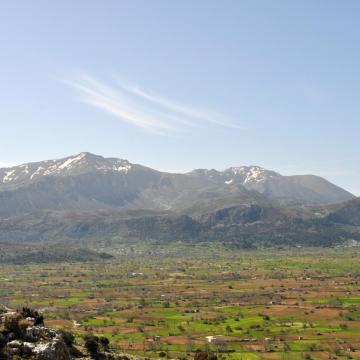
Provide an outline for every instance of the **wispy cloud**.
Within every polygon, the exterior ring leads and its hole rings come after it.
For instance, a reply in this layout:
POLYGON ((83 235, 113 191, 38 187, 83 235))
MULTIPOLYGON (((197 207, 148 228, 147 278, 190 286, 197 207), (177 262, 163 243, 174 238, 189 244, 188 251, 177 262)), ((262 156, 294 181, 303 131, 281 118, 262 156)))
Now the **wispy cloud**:
POLYGON ((144 130, 154 133, 166 135, 176 132, 181 132, 191 128, 213 124, 213 125, 225 127, 238 128, 238 126, 227 120, 224 115, 204 109, 199 109, 192 106, 181 104, 154 93, 142 89, 136 85, 125 83, 113 82, 109 84, 98 80, 90 76, 82 76, 75 80, 64 82, 75 88, 79 92, 81 101, 109 113, 123 121, 127 122, 144 130))

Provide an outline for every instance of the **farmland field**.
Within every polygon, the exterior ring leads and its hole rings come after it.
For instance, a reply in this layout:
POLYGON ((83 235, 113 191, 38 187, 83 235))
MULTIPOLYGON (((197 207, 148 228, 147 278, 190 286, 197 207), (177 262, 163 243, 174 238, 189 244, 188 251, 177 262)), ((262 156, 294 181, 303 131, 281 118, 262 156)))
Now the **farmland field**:
POLYGON ((198 247, 195 251, 157 256, 130 255, 94 262, 80 263, 74 262, 19 265, 0 265, 0 302, 12 308, 28 305, 44 312, 47 326, 68 328, 79 336, 88 332, 108 337, 115 349, 150 358, 162 356, 170 358, 192 358, 197 349, 213 351, 227 359, 360 359, 360 251, 356 249, 306 249, 247 252, 236 250, 201 251, 198 247))

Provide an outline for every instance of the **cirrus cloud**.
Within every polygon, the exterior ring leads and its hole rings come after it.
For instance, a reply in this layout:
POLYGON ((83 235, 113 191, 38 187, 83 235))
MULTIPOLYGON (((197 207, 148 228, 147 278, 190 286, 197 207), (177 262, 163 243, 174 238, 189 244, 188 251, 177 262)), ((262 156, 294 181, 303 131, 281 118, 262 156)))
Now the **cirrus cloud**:
POLYGON ((148 91, 143 90, 139 86, 131 84, 114 82, 109 84, 98 80, 93 77, 86 75, 70 81, 64 82, 76 89, 80 96, 81 101, 87 104, 100 109, 124 121, 144 130, 157 134, 166 135, 176 132, 182 132, 195 127, 201 127, 207 125, 212 125, 233 128, 239 128, 237 125, 227 120, 224 115, 211 111, 179 103, 148 91))

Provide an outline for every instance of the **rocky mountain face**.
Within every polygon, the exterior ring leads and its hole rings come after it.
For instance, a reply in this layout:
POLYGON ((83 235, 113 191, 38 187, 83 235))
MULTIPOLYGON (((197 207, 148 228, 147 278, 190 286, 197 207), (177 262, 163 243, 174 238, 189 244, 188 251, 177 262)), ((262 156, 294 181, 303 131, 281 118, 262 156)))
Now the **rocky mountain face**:
POLYGON ((88 153, 83 153, 67 158, 26 164, 10 168, 0 169, 0 242, 83 241, 101 239, 153 239, 161 241, 219 241, 249 246, 254 243, 265 245, 278 244, 316 244, 325 246, 358 238, 358 209, 353 195, 321 178, 313 175, 286 176, 255 166, 230 168, 224 171, 198 169, 186 174, 173 174, 161 172, 120 159, 106 158, 88 153), (342 217, 348 219, 351 212, 351 224, 346 225, 342 217), (349 200, 349 205, 332 205, 349 200))

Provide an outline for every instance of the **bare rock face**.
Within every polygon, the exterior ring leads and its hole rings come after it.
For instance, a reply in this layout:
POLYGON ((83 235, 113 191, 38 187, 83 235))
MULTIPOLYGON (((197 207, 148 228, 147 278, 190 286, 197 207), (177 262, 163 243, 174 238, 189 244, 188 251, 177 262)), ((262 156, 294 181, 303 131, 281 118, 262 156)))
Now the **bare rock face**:
POLYGON ((25 342, 18 340, 13 340, 6 345, 4 351, 5 358, 13 358, 14 356, 23 357, 28 357, 32 355, 33 350, 35 347, 34 343, 25 342))
POLYGON ((50 339, 54 338, 59 335, 57 331, 53 329, 42 326, 30 326, 26 328, 24 333, 24 337, 27 341, 34 342, 38 341, 40 339, 50 339))
POLYGON ((42 317, 34 311, 33 317, 27 315, 26 309, 21 312, 7 312, 0 315, 0 360, 10 360, 14 358, 24 358, 36 360, 71 360, 70 352, 63 339, 61 333, 54 329, 48 328, 43 325, 42 317))
MULTIPOLYGON (((36 311, 28 308, 24 308, 20 311, 12 312, 5 310, 0 313, 0 360, 26 359, 31 360, 69 360, 74 359, 89 360, 94 358, 94 354, 90 354, 88 349, 80 344, 76 344, 72 334, 63 330, 57 330, 44 326, 43 316, 36 311)), ((97 350, 95 357, 104 360, 137 360, 141 358, 134 357, 123 354, 120 355, 114 354, 108 346, 108 342, 104 345, 99 338, 94 336, 94 338, 97 342, 97 350)))
POLYGON ((64 342, 61 338, 56 337, 52 340, 48 342, 38 344, 33 350, 33 354, 34 354, 36 359, 41 360, 67 360, 71 359, 70 354, 64 342))
POLYGON ((38 360, 70 360, 71 358, 69 351, 66 346, 63 340, 59 337, 55 337, 54 339, 48 341, 44 341, 37 343, 33 343, 20 340, 14 340, 8 343, 5 347, 3 351, 3 355, 5 359, 12 359, 15 355, 21 358, 25 357, 38 360))

